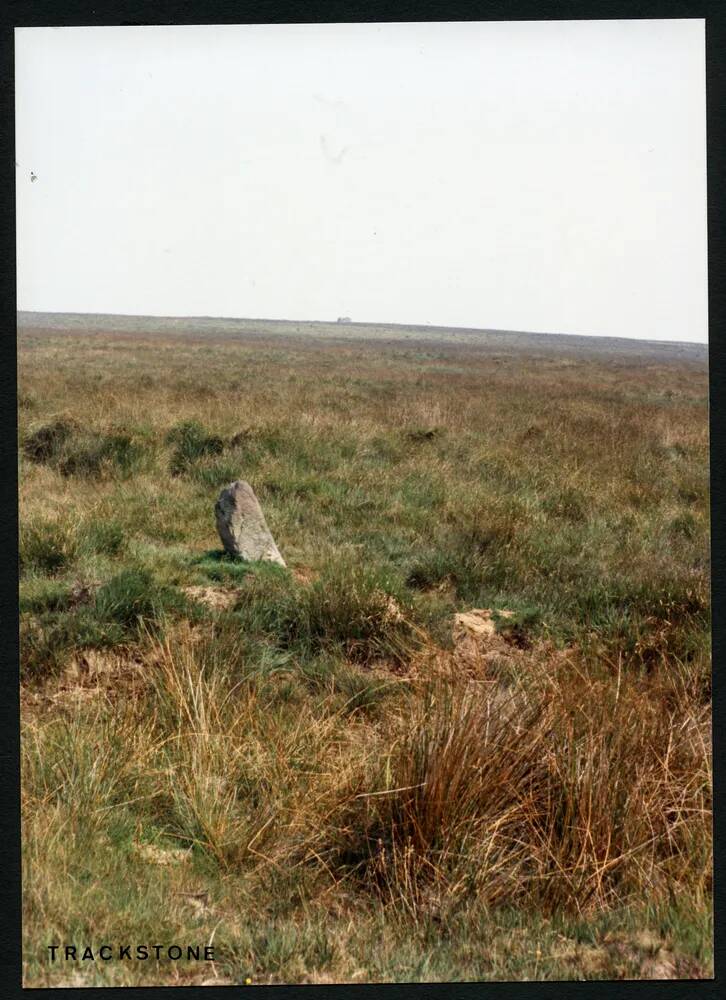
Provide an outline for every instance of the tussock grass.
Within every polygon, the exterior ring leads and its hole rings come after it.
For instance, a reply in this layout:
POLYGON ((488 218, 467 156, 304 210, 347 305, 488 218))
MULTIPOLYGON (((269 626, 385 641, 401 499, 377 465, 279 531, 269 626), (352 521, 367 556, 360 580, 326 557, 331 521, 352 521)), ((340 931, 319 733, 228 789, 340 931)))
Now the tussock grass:
POLYGON ((198 620, 200 613, 198 605, 173 586, 158 584, 146 570, 127 569, 116 575, 92 593, 90 588, 69 589, 58 585, 41 589, 37 587, 26 597, 21 597, 21 609, 37 613, 21 621, 21 641, 23 649, 20 675, 27 679, 55 674, 74 657, 84 650, 129 646, 151 635, 161 635, 169 621, 183 617, 191 621, 198 620))
POLYGON ((707 391, 705 370, 693 361, 571 356, 547 349, 538 357, 455 344, 274 341, 168 341, 47 336, 20 343, 21 569, 25 985, 199 983, 216 972, 186 963, 122 963, 75 970, 48 966, 45 943, 120 940, 215 941, 221 981, 277 982, 700 976, 711 973, 711 801, 707 391), (290 569, 234 562, 220 552, 212 511, 218 488, 237 477, 251 481, 290 569), (492 608, 501 638, 517 655, 470 677, 453 651, 452 616, 470 608, 492 608), (205 590, 230 599, 204 604, 205 590))
POLYGON ((710 828, 710 778, 708 749, 708 709, 697 700, 666 713, 649 699, 653 691, 628 679, 617 686, 566 670, 532 664, 528 683, 505 698, 495 687, 476 692, 452 678, 427 686, 392 753, 386 756, 379 779, 380 788, 361 796, 359 808, 346 817, 348 841, 339 857, 351 870, 380 888, 395 905, 416 907, 431 886, 455 896, 473 891, 491 905, 520 903, 551 912, 586 912, 618 905, 642 891, 645 880, 651 891, 665 892, 675 881, 703 898, 709 876, 701 866, 710 828))
POLYGON ((198 422, 192 420, 182 422, 170 430, 166 436, 166 442, 175 446, 169 467, 172 475, 184 474, 195 461, 205 456, 220 454, 224 449, 224 443, 221 437, 207 434, 205 430, 198 422))
POLYGON ((62 452, 64 446, 77 430, 76 424, 66 419, 60 418, 48 424, 40 427, 28 435, 23 443, 23 451, 26 457, 36 462, 49 462, 57 459, 62 452))
POLYGON ((64 476, 76 476, 98 478, 105 476, 127 477, 140 470, 146 455, 143 443, 132 438, 129 434, 117 431, 99 433, 83 429, 76 421, 60 418, 28 435, 23 443, 23 454, 33 462, 52 465, 64 476))
POLYGON ((351 662, 369 665, 382 658, 404 664, 421 641, 414 624, 393 593, 401 589, 385 574, 344 562, 327 568, 319 579, 306 586, 295 585, 286 574, 272 568, 258 574, 250 586, 243 590, 237 608, 243 628, 262 631, 282 648, 297 652, 303 659, 336 649, 351 662))
POLYGON ((86 528, 86 541, 92 552, 112 557, 119 555, 125 547, 126 539, 123 527, 118 521, 110 520, 91 521, 86 528))
POLYGON ((78 547, 77 536, 72 524, 60 518, 39 518, 32 521, 20 522, 19 555, 21 572, 33 570, 52 575, 70 566, 76 557, 78 547))
MULTIPOLYGON (((24 740, 25 796, 40 796, 53 823, 63 823, 80 846, 88 843, 89 830, 122 838, 107 850, 123 853, 132 864, 141 838, 163 852, 181 847, 191 851, 174 880, 183 892, 213 891, 221 899, 264 895, 271 934, 284 916, 288 934, 303 948, 319 919, 301 915, 328 900, 372 912, 377 907, 391 934, 406 926, 419 935, 436 919, 445 925, 476 905, 496 928, 503 907, 536 914, 544 926, 568 918, 579 935, 596 926, 603 914, 633 914, 644 905, 665 907, 675 884, 694 904, 707 905, 710 876, 710 761, 708 708, 689 676, 619 680, 588 676, 573 662, 529 662, 529 673, 506 696, 493 684, 473 685, 456 676, 424 678, 412 685, 387 684, 383 714, 358 703, 351 714, 349 692, 318 679, 311 692, 309 670, 299 674, 288 665, 261 672, 242 636, 221 623, 199 643, 183 629, 157 645, 145 700, 125 699, 110 715, 102 702, 67 704, 66 720, 31 718, 24 740), (288 921, 301 903, 304 908, 294 924, 288 921)), ((220 960, 239 977, 247 970, 233 918, 226 917, 220 960)), ((706 940, 694 946, 692 923, 668 935, 669 948, 684 948, 691 934, 691 962, 708 955, 706 940)), ((290 954, 282 966, 265 956, 264 977, 285 977, 295 965, 290 954)), ((56 862, 52 852, 44 857, 31 838, 25 850, 35 853, 36 876, 56 862)), ((344 948, 330 964, 350 976, 349 952, 344 948)), ((30 896, 49 895, 46 884, 32 879, 30 896)), ((70 857, 68 877, 88 861, 70 857)), ((260 943, 250 959, 259 976, 260 943)), ((208 931, 217 919, 211 911, 203 923, 208 931)), ((458 926, 463 941, 476 931, 458 926)), ((609 957, 604 970, 612 972, 616 956, 609 957)))

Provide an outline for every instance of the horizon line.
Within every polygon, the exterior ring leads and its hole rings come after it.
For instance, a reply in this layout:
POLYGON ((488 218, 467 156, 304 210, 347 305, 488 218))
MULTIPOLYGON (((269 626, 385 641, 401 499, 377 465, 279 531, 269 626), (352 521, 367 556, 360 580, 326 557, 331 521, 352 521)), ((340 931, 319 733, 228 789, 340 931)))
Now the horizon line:
POLYGON ((605 334, 573 333, 555 331, 525 330, 506 328, 456 326, 428 323, 406 323, 377 320, 358 320, 348 317, 333 319, 293 319, 266 317, 227 316, 202 314, 179 315, 148 313, 87 312, 78 310, 17 309, 15 315, 95 316, 128 319, 152 319, 190 321, 199 320, 299 324, 321 324, 335 326, 393 327, 403 329, 426 329, 438 331, 466 332, 470 333, 519 334, 534 336, 577 337, 588 339, 647 343, 664 345, 709 346, 709 340, 702 341, 660 340, 650 338, 605 334))

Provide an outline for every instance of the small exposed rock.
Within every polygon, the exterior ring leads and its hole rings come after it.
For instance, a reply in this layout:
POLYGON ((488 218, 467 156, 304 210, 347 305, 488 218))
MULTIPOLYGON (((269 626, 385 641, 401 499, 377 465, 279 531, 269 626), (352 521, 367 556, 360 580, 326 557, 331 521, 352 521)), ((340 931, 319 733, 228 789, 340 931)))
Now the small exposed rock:
POLYGON ((162 848, 150 843, 134 843, 134 851, 142 860, 152 864, 169 865, 183 863, 191 858, 191 849, 177 848, 162 848))
MULTIPOLYGON (((453 629, 455 660, 462 666, 469 668, 477 668, 484 667, 496 660, 511 657, 519 652, 497 631, 492 609, 473 609, 455 615, 453 629)), ((501 617, 507 618, 512 617, 513 611, 501 610, 496 613, 501 617)))
POLYGON ((250 561, 269 561, 286 566, 269 529, 258 501, 251 487, 247 482, 238 480, 223 489, 220 494, 215 507, 216 524, 222 542, 226 551, 232 556, 250 561))
POLYGON ((468 634, 484 639, 494 640, 496 636, 496 627, 490 609, 473 609, 467 612, 460 613, 455 616, 454 625, 455 634, 460 636, 468 634))

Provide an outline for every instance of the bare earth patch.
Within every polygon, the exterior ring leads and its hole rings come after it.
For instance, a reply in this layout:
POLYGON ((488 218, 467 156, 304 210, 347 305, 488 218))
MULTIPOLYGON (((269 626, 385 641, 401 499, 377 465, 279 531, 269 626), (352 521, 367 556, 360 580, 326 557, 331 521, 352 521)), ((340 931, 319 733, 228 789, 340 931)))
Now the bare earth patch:
POLYGON ((636 934, 608 933, 599 944, 587 944, 563 937, 559 943, 552 949, 550 957, 584 971, 588 977, 605 976, 610 979, 615 975, 624 979, 644 979, 661 980, 706 977, 706 972, 692 960, 684 956, 675 954, 669 947, 667 942, 647 929, 636 934))
POLYGON ((224 590, 213 587, 200 585, 198 586, 188 586, 183 588, 183 592, 191 599, 215 611, 229 610, 234 606, 239 594, 239 590, 224 590))
MULTIPOLYGON (((490 667, 498 660, 508 660, 521 657, 522 652, 497 631, 492 609, 473 609, 455 615, 452 633, 454 645, 454 658, 456 666, 476 676, 486 676, 490 667)), ((498 611, 499 616, 510 619, 514 613, 506 610, 498 611)))

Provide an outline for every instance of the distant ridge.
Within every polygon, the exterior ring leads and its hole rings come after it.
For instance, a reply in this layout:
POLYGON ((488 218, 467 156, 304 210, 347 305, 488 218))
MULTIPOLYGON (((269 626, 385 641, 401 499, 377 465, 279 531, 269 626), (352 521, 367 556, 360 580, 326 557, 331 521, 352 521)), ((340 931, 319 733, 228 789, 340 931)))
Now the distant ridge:
POLYGON ((18 330, 80 334, 113 333, 141 336, 230 337, 306 336, 334 340, 417 341, 488 346, 504 349, 616 355, 688 359, 706 361, 708 354, 707 344, 553 333, 422 325, 330 320, 324 321, 214 317, 205 316, 191 317, 157 316, 68 312, 64 313, 17 311, 18 330))

